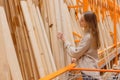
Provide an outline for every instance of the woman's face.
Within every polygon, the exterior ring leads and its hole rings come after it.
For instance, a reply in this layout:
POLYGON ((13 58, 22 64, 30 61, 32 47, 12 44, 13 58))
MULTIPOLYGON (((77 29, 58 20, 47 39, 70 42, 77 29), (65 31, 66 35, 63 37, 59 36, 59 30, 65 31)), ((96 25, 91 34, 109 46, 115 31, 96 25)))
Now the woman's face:
POLYGON ((82 14, 80 21, 80 26, 84 28, 87 26, 86 23, 86 22, 83 15, 82 14))

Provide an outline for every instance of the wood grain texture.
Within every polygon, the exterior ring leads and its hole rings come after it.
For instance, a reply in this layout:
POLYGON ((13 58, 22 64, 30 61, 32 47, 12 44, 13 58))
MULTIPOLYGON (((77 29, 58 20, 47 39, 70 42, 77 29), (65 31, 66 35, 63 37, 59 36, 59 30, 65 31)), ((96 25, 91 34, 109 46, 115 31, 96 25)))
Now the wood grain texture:
POLYGON ((12 37, 11 37, 9 28, 6 17, 5 12, 3 7, 0 7, 0 12, 1 16, 0 14, 0 19, 2 26, 1 24, 4 33, 3 33, 5 44, 6 54, 7 58, 11 73, 12 77, 13 80, 19 79, 17 80, 23 80, 22 77, 20 69, 18 62, 18 61, 15 50, 12 39, 12 37))

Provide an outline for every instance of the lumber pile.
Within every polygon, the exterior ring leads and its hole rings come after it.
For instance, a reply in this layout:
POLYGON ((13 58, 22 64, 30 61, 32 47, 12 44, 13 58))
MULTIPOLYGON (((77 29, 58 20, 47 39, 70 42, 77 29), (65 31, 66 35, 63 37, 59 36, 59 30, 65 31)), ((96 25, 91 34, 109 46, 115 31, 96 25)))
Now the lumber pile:
MULTIPOLYGON (((83 30, 79 25, 79 19, 82 13, 83 13, 83 9, 82 7, 78 9, 78 16, 76 16, 76 9, 74 8, 69 8, 68 6, 76 5, 76 0, 0 0, 0 33, 1 31, 0 38, 0 76, 1 74, 0 80, 37 80, 42 77, 51 73, 71 63, 71 57, 67 54, 66 53, 64 49, 63 44, 60 40, 58 40, 56 36, 58 32, 63 32, 66 36, 68 40, 73 44, 71 45, 77 46, 78 43, 73 40, 77 40, 76 39, 80 40, 81 38, 76 37, 73 35, 78 35, 83 36, 83 30)), ((89 10, 95 11, 99 19, 98 21, 99 25, 100 37, 101 47, 99 51, 106 49, 110 46, 114 44, 114 22, 112 13, 109 11, 102 11, 101 7, 97 8, 91 8, 92 5, 89 5, 89 10)), ((100 60, 105 57, 107 67, 110 68, 111 65, 107 63, 108 58, 110 57, 106 57, 110 53, 116 49, 114 47, 110 49, 105 51, 101 54, 99 54, 100 60)), ((118 18, 117 21, 117 42, 119 42, 120 40, 120 18, 118 18)), ((117 3, 120 4, 120 1, 118 0, 117 3)), ((62 80, 62 76, 58 77, 62 80)), ((118 47, 120 46, 119 44, 118 47)))

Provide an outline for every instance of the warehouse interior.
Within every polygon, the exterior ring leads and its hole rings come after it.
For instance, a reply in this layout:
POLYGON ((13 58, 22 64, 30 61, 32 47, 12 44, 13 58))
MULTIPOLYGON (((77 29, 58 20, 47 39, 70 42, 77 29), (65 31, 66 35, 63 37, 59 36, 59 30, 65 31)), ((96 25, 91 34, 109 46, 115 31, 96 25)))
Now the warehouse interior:
POLYGON ((120 80, 120 56, 119 58, 120 50, 120 0, 0 0, 0 80, 56 80, 84 80, 81 75, 80 71, 84 70, 85 71, 96 71, 100 72, 102 79, 100 80, 120 80), (71 63, 71 57, 70 55, 66 53, 63 42, 57 38, 57 32, 61 32, 65 34, 69 42, 70 41, 73 46, 78 46, 82 39, 84 35, 83 29, 80 25, 79 21, 82 14, 87 11, 91 11, 95 13, 97 17, 98 28, 99 30, 100 47, 98 50, 98 56, 99 60, 97 65, 99 66, 99 69, 94 69, 88 68, 90 69, 82 68, 75 68, 76 64, 77 63, 71 63), (114 78, 117 74, 117 78, 115 79, 114 78), (69 74, 73 75, 75 76, 69 76, 71 75, 69 74), (77 78, 73 78, 77 76, 77 78))

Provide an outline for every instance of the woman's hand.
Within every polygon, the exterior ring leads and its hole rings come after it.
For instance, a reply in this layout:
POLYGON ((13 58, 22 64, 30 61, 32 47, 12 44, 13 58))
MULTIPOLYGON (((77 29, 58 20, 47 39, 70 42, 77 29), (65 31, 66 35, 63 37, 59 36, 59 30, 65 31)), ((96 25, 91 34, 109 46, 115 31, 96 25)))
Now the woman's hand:
POLYGON ((76 63, 77 59, 76 58, 72 58, 71 63, 76 63))
POLYGON ((62 40, 64 43, 65 39, 64 34, 60 32, 58 32, 57 37, 57 38, 62 40))

